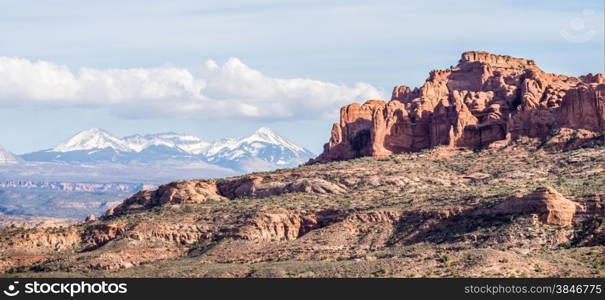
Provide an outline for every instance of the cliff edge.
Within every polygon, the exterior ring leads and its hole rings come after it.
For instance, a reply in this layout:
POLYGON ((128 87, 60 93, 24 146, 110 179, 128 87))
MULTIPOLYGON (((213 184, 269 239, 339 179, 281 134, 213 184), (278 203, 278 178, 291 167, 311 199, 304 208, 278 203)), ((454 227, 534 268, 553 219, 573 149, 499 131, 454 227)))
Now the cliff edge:
POLYGON ((441 145, 476 149, 485 147, 496 141, 515 139, 521 136, 544 138, 559 128, 583 129, 595 132, 605 132, 605 87, 603 74, 590 74, 578 77, 550 74, 541 70, 533 60, 497 55, 479 51, 464 52, 458 64, 450 69, 432 71, 422 87, 413 89, 403 85, 395 87, 390 101, 370 100, 362 105, 355 103, 343 107, 340 112, 340 122, 333 125, 329 142, 325 144, 323 153, 309 163, 343 160, 364 156, 382 157, 405 152, 414 152, 441 145))

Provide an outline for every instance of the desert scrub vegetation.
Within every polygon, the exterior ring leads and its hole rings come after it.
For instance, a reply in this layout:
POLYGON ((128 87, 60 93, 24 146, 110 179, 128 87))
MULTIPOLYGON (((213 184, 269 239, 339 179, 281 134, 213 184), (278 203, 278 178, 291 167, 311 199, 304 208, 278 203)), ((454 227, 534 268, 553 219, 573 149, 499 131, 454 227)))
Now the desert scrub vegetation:
MULTIPOLYGON (((263 178, 263 183, 321 179, 343 188, 335 192, 326 191, 278 192, 265 197, 244 196, 230 200, 162 205, 82 225, 90 229, 100 223, 117 224, 138 234, 122 236, 99 248, 72 259, 36 263, 47 274, 62 274, 64 269, 83 276, 101 275, 106 276, 256 277, 269 276, 298 277, 348 277, 493 276, 497 277, 562 276, 603 276, 603 241, 597 239, 604 221, 599 216, 568 226, 548 225, 528 214, 486 215, 480 211, 487 211, 508 200, 526 195, 543 186, 552 187, 569 200, 582 204, 604 190, 605 148, 597 147, 565 151, 544 149, 531 139, 522 140, 503 149, 474 151, 438 148, 415 153, 392 155, 383 159, 365 158, 253 174, 263 178), (145 259, 113 270, 96 268, 102 258, 109 257, 108 262, 134 260, 146 255, 145 259), (95 261, 95 268, 82 267, 90 261, 95 261), (180 253, 158 259, 160 255, 180 253), (175 245, 174 239, 185 236, 175 245)), ((0 241, 6 242, 29 231, 21 228, 0 228, 0 241)), ((28 268, 15 268, 14 276, 34 276, 28 268)), ((217 180, 222 183, 244 178, 239 176, 217 180)))

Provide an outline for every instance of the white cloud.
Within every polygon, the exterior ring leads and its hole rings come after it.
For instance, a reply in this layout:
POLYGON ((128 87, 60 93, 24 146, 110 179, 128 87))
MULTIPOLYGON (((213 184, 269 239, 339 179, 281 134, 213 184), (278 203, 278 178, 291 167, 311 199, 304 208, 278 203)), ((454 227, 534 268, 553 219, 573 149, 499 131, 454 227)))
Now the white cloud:
POLYGON ((198 76, 186 69, 169 66, 156 68, 108 69, 81 68, 76 74, 65 66, 45 61, 32 61, 20 58, 0 57, 0 107, 85 107, 106 109, 118 115, 128 117, 168 117, 205 118, 236 117, 273 119, 293 118, 297 119, 329 117, 333 118, 342 105, 371 98, 384 98, 383 92, 366 83, 357 83, 351 86, 307 79, 287 79, 271 78, 249 67, 236 58, 231 58, 221 66, 213 61, 208 61, 198 76))

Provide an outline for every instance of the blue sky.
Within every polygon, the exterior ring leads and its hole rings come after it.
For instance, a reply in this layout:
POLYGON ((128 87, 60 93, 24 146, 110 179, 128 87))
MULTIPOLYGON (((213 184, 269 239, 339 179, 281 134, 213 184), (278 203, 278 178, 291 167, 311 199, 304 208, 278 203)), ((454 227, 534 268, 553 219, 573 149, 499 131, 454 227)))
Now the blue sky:
POLYGON ((0 145, 18 154, 51 147, 77 132, 92 127, 104 128, 118 136, 167 131, 183 132, 208 139, 249 134, 259 127, 268 126, 316 153, 327 140, 339 106, 350 102, 363 102, 365 98, 388 97, 393 86, 400 84, 418 86, 425 80, 430 70, 455 65, 462 51, 479 50, 534 59, 547 72, 575 75, 603 71, 603 0, 565 1, 445 1, 263 1, 107 1, 0 1, 0 63, 0 145))

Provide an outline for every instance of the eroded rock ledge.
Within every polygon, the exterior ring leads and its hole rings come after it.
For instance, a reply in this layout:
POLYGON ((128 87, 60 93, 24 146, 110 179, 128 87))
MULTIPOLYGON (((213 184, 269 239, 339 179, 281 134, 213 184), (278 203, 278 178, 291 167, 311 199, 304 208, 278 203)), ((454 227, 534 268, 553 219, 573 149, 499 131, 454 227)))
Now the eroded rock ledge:
POLYGON ((473 51, 464 53, 456 66, 449 69, 432 71, 423 87, 412 89, 406 86, 395 86, 390 101, 369 100, 362 105, 354 103, 342 108, 340 114, 340 122, 333 125, 329 142, 324 147, 324 152, 310 163, 344 160, 362 156, 382 157, 405 152, 412 152, 441 145, 470 148, 482 148, 494 142, 525 136, 544 138, 559 128, 583 129, 595 132, 605 132, 605 86, 602 74, 574 77, 545 73, 531 60, 491 54, 486 52, 473 51))
POLYGON ((141 211, 156 206, 167 204, 192 203, 201 203, 207 201, 225 201, 241 197, 262 198, 285 193, 293 193, 297 192, 306 193, 335 194, 342 194, 348 189, 343 185, 329 182, 322 179, 311 179, 305 178, 266 182, 262 177, 250 175, 235 179, 230 179, 219 181, 213 179, 203 180, 178 181, 163 185, 154 191, 143 190, 135 194, 116 207, 108 210, 104 216, 105 218, 131 212, 141 211))
POLYGON ((576 210, 582 206, 563 197, 560 193, 550 187, 540 187, 530 194, 517 198, 514 197, 509 200, 499 204, 492 208, 475 211, 474 215, 507 215, 530 214, 543 223, 551 225, 567 226, 571 225, 576 214, 576 210))

